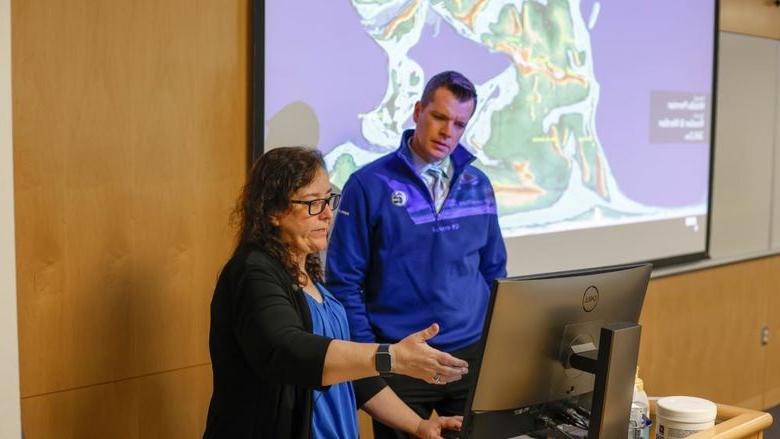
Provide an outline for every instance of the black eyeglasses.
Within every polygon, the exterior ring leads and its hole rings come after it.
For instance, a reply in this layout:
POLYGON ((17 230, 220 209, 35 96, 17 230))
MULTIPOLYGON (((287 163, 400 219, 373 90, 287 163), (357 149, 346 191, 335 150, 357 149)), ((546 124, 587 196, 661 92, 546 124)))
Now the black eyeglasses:
POLYGON ((341 195, 333 193, 328 198, 318 199, 308 201, 294 200, 290 200, 290 203, 297 204, 307 205, 309 215, 313 216, 321 214, 325 208, 326 205, 330 207, 331 210, 335 210, 338 206, 340 201, 341 195))

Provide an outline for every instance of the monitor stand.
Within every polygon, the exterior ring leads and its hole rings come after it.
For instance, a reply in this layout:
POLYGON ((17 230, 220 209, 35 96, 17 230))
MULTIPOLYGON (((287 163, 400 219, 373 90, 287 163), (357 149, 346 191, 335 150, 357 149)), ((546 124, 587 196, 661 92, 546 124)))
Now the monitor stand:
POLYGON ((631 405, 638 354, 641 329, 640 325, 633 323, 617 323, 604 326, 600 332, 599 348, 583 351, 573 350, 568 363, 573 367, 595 375, 595 380, 588 434, 588 439, 627 437, 631 405))

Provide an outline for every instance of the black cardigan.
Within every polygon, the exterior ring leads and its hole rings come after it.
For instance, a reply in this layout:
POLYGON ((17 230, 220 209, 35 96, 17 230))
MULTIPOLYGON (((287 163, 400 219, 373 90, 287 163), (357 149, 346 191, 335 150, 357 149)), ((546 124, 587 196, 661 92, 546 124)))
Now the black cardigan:
POLYGON ((220 274, 211 304, 211 321, 209 343, 213 372, 213 392, 209 408, 204 439, 221 438, 241 439, 276 438, 310 439, 311 435, 312 400, 313 389, 320 389, 325 356, 331 339, 312 334, 312 321, 304 293, 292 280, 280 264, 258 249, 242 246, 237 249, 220 274))

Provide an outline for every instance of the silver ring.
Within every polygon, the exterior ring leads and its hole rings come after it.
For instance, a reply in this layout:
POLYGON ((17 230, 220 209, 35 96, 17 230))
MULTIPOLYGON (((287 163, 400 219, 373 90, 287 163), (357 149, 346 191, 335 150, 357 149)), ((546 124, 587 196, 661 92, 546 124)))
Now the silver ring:
POLYGON ((436 384, 440 384, 441 378, 440 374, 436 373, 433 377, 433 382, 436 384))

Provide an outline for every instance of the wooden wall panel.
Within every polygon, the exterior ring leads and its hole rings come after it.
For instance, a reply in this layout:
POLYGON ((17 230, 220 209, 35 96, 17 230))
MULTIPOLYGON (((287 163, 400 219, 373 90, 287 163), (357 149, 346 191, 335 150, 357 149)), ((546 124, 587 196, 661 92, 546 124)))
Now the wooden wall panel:
POLYGON ((780 7, 776 6, 774 0, 720 0, 720 29, 724 31, 745 34, 774 39, 780 39, 780 7))
POLYGON ((769 257, 655 280, 651 281, 641 318, 643 330, 640 354, 640 375, 645 381, 648 394, 660 396, 675 394, 697 395, 723 403, 753 408, 764 408, 764 400, 767 347, 761 347, 759 337, 761 328, 772 315, 776 321, 778 312, 776 293, 776 286, 780 284, 780 257, 769 257))
MULTIPOLYGON (((769 330, 769 344, 765 347, 766 351, 766 357, 764 377, 765 377, 765 395, 763 408, 770 408, 780 405, 780 262, 778 262, 775 267, 772 277, 766 280, 768 297, 767 318, 765 322, 769 330)), ((775 419, 775 423, 780 423, 780 419, 775 419)))
POLYGON ((22 396, 27 397, 204 363, 208 362, 208 307, 216 276, 232 245, 232 230, 227 226, 228 215, 244 177, 247 143, 248 1, 139 0, 125 3, 107 0, 50 1, 44 2, 16 1, 12 4, 14 145, 21 380, 22 396))
POLYGON ((211 392, 211 369, 209 365, 204 365, 122 381, 21 399, 24 414, 23 427, 26 439, 44 439, 48 438, 69 439, 100 438, 126 439, 167 438, 194 438, 202 436, 211 392))

